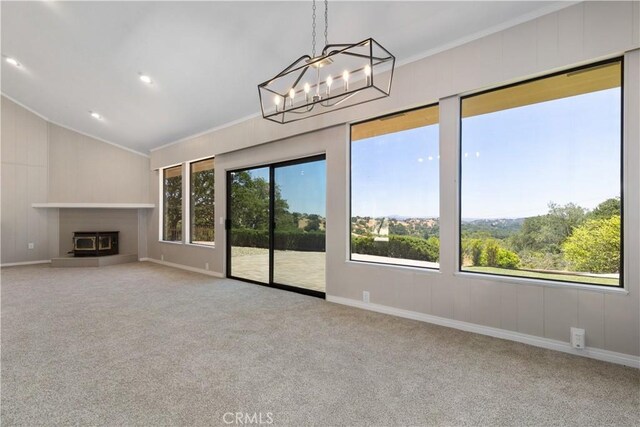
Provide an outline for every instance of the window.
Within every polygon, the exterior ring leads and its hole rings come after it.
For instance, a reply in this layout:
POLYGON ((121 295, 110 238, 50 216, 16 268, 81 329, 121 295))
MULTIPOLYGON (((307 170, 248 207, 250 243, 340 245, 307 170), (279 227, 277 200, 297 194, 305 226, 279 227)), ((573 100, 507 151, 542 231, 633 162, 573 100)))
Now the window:
POLYGON ((165 241, 182 241, 182 165, 164 169, 162 170, 163 176, 163 230, 162 239, 165 241))
POLYGON ((215 227, 215 223, 214 208, 215 204, 214 191, 214 159, 210 158, 190 163, 190 242, 195 244, 214 245, 215 227))
POLYGON ((438 269, 439 263, 439 107, 435 105, 396 114, 353 125, 351 129, 351 260, 373 262, 438 269))
POLYGON ((462 271, 609 286, 622 286, 621 226, 622 222, 621 172, 622 62, 614 60, 463 98, 461 102, 461 170, 460 267, 462 271))

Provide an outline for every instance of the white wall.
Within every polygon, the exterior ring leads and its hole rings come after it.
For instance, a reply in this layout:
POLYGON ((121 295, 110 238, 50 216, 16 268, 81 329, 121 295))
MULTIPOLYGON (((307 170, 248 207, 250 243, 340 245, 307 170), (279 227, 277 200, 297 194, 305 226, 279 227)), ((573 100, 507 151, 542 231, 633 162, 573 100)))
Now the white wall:
MULTIPOLYGON (((3 96, 1 100, 2 132, 1 137, 2 179, 1 232, 2 238, 1 265, 39 261, 47 261, 60 254, 60 239, 66 239, 67 220, 73 216, 61 215, 58 209, 40 209, 31 207, 32 203, 59 202, 148 203, 149 197, 148 176, 150 164, 149 158, 86 136, 49 122, 3 96), (28 249, 29 242, 34 244, 34 249, 28 249), (61 229, 65 235, 58 234, 61 229)), ((133 211, 134 216, 142 222, 141 233, 136 230, 131 238, 136 245, 140 242, 145 243, 131 252, 146 256, 146 213, 133 211)), ((111 214, 87 212, 88 217, 96 218, 98 224, 111 214)))
POLYGON ((81 134, 54 124, 49 124, 49 156, 50 160, 48 202, 121 203, 146 203, 149 197, 149 190, 147 177, 149 166, 149 158, 134 153, 81 134))
POLYGON ((31 203, 47 201, 47 179, 49 166, 48 157, 48 129, 46 121, 2 96, 1 101, 1 188, 2 197, 1 204, 1 264, 49 260, 51 251, 57 244, 55 237, 50 235, 50 225, 57 222, 56 212, 31 209, 31 203), (28 243, 33 243, 33 249, 28 249, 28 243))
MULTIPOLYGON (((640 200, 639 106, 640 56, 640 6, 638 2, 586 2, 573 6, 410 64, 397 68, 391 97, 354 108, 283 126, 256 118, 154 151, 151 160, 152 169, 216 154, 216 206, 218 218, 224 215, 225 169, 293 158, 325 151, 327 155, 328 184, 327 205, 327 296, 355 301, 360 300, 363 290, 369 290, 372 303, 402 310, 565 342, 569 341, 569 327, 580 326, 587 330, 587 346, 636 356, 640 355, 640 257, 638 248, 640 200), (516 279, 495 280, 456 273, 457 164, 459 95, 619 55, 625 54, 625 257, 626 293, 608 293, 598 289, 548 285, 516 279), (441 109, 441 224, 441 271, 434 272, 408 268, 348 262, 348 174, 349 170, 347 126, 342 124, 440 100, 441 109)), ((149 255, 154 258, 164 255, 166 261, 203 269, 203 261, 210 263, 217 272, 224 273, 224 233, 221 225, 217 225, 215 250, 158 242, 158 213, 156 209, 149 222, 149 255)), ((151 186, 157 186, 157 170, 150 177, 151 186)))

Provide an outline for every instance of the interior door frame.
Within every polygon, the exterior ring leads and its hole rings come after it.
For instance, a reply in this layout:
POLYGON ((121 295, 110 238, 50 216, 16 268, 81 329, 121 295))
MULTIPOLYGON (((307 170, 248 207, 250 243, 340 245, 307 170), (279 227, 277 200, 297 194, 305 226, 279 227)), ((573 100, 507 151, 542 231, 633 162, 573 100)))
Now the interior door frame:
MULTIPOLYGON (((326 153, 290 160, 231 169, 226 171, 226 218, 225 222, 226 244, 226 277, 259 285, 293 292, 325 299, 327 293, 305 288, 282 284, 274 282, 274 274, 275 220, 274 206, 275 202, 275 171, 277 168, 318 161, 326 161, 326 153), (268 247, 269 253, 269 276, 268 283, 260 282, 255 280, 233 276, 232 266, 231 245, 231 235, 232 231, 231 224, 232 213, 231 200, 231 173, 244 171, 261 168, 269 168, 269 243, 268 247)), ((326 233, 325 235, 325 254, 326 252, 326 233)), ((325 280, 326 278, 326 266, 325 268, 325 280)), ((326 192, 325 194, 325 205, 326 203, 326 192)), ((325 171, 325 181, 326 179, 326 169, 325 171)))

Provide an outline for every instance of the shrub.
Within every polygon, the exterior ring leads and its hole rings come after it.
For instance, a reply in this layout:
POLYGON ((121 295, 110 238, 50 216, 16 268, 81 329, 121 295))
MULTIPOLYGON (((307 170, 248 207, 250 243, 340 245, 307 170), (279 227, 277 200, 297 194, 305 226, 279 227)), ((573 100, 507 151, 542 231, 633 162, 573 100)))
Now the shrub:
POLYGON ((519 267, 520 263, 520 258, 516 253, 503 248, 499 248, 497 258, 496 266, 501 268, 514 269, 519 267))
POLYGON ((233 229, 231 236, 231 245, 234 246, 248 247, 267 248, 269 247, 269 239, 268 230, 252 229, 240 228, 238 229, 233 229))
POLYGON ((275 243, 274 248, 277 250, 313 251, 314 252, 324 252, 326 248, 325 233, 321 231, 302 232, 298 231, 275 231, 275 243))
MULTIPOLYGON (((284 230, 280 231, 276 230, 274 235, 275 239, 274 246, 275 250, 286 250, 305 251, 324 252, 326 248, 325 241, 325 233, 320 231, 308 232, 304 232, 301 230, 284 230)), ((267 248, 269 247, 269 235, 268 230, 244 229, 233 229, 231 236, 231 242, 232 246, 267 248)))
POLYGON ((365 255, 370 255, 435 262, 439 261, 439 239, 433 236, 427 239, 417 237, 409 236, 389 235, 389 241, 375 241, 373 237, 359 236, 352 237, 352 252, 365 255))
POLYGON ((376 242, 373 237, 367 236, 362 236, 360 237, 352 237, 352 252, 354 253, 370 255, 383 256, 389 256, 388 251, 389 247, 388 242, 376 242))
POLYGON ((620 265, 620 234, 621 220, 620 216, 613 216, 609 218, 589 220, 582 225, 574 229, 563 245, 563 251, 567 259, 575 270, 597 273, 618 273, 620 265))
POLYGON ((483 265, 483 243, 481 239, 475 239, 471 242, 470 246, 472 262, 472 265, 479 266, 483 265))
POLYGON ((486 261, 486 265, 489 266, 494 267, 498 266, 498 254, 501 248, 497 242, 493 239, 488 239, 484 245, 484 249, 486 261))

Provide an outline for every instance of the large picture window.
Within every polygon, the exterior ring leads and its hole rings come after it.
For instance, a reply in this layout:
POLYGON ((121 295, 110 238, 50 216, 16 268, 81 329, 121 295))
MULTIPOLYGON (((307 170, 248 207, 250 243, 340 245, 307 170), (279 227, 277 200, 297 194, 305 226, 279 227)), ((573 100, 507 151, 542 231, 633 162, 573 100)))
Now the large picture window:
POLYGON ((163 230, 162 239, 165 241, 182 241, 183 220, 182 209, 182 166, 176 166, 162 170, 163 176, 163 216, 162 220, 163 224, 163 230))
POLYGON ((213 245, 215 234, 215 223, 214 208, 215 204, 214 191, 214 159, 210 158, 190 163, 190 242, 196 244, 213 245))
POLYGON ((373 262, 438 269, 439 263, 439 107, 435 105, 400 113, 352 125, 351 130, 351 259, 355 261, 373 262))
POLYGON ((577 69, 463 98, 461 102, 461 170, 460 267, 462 271, 609 286, 622 286, 621 226, 622 220, 621 168, 622 66, 621 59, 577 69))

